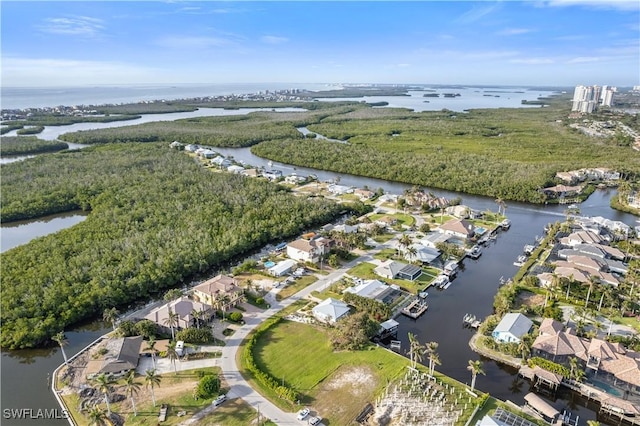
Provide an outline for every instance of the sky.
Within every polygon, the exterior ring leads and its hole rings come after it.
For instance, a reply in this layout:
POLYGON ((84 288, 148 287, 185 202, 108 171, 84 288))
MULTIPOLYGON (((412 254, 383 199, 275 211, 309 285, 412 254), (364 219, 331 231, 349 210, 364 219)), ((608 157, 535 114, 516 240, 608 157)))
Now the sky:
POLYGON ((640 0, 463 1, 291 1, 225 1, 107 1, 4 1, 0 2, 1 84, 6 87, 28 87, 138 84, 284 83, 453 84, 551 86, 600 85, 627 86, 640 85, 640 0))

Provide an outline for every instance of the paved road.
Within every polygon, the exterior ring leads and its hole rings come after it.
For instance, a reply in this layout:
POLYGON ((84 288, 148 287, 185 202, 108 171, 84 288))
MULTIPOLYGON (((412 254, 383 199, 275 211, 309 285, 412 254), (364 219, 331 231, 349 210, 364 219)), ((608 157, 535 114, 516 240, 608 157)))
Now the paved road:
POLYGON ((240 345, 250 332, 265 320, 296 301, 310 296, 313 291, 321 291, 340 279, 350 268, 364 261, 371 260, 374 253, 388 246, 391 241, 380 245, 375 249, 325 276, 321 276, 319 280, 308 286, 292 296, 280 302, 276 301, 274 291, 267 293, 265 300, 272 305, 270 309, 245 317, 245 325, 240 328, 230 337, 226 341, 226 345, 223 349, 221 359, 217 361, 216 365, 220 366, 224 377, 230 387, 228 398, 241 398, 264 416, 279 425, 299 425, 303 422, 296 420, 296 413, 287 413, 276 406, 253 389, 244 379, 240 373, 236 361, 236 356, 240 345))

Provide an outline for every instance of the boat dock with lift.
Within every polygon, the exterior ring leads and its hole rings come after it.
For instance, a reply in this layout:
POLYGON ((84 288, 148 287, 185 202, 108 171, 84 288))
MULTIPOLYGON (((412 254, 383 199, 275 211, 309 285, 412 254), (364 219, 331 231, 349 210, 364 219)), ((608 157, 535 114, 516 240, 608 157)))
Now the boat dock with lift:
POLYGON ((481 325, 481 320, 477 319, 475 315, 469 314, 465 314, 463 318, 463 324, 464 326, 476 329, 481 325))

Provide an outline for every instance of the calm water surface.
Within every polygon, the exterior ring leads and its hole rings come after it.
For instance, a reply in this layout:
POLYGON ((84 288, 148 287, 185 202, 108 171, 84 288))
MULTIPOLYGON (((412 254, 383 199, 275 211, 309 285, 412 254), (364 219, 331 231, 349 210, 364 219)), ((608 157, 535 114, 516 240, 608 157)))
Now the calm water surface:
POLYGON ((0 234, 0 253, 17 246, 28 242, 35 238, 47 235, 72 226, 86 219, 87 214, 83 212, 71 212, 44 217, 37 220, 11 222, 1 225, 0 234))

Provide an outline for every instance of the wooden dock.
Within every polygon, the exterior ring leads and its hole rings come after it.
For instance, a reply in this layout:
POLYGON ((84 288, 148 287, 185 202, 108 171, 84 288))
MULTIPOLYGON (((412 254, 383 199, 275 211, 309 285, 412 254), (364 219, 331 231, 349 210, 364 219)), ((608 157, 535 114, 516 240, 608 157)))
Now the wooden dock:
POLYGON ((411 318, 416 319, 420 317, 428 309, 428 305, 425 302, 418 298, 416 298, 408 305, 402 309, 401 313, 411 318))

